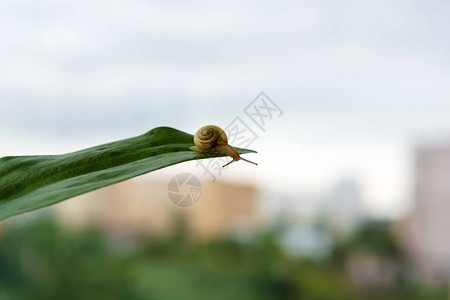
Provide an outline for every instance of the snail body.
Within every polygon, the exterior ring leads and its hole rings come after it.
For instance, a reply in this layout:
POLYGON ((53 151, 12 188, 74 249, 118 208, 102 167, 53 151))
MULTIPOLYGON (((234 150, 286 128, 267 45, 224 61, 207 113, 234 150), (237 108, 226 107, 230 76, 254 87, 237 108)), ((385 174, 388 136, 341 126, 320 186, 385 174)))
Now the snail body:
POLYGON ((206 125, 199 129, 196 133, 194 137, 194 141, 195 147, 190 147, 191 150, 210 153, 221 153, 229 156, 234 159, 222 167, 224 167, 236 161, 241 160, 257 165, 257 163, 252 162, 241 157, 238 152, 235 148, 228 144, 228 139, 226 134, 224 130, 217 126, 213 125, 206 125))

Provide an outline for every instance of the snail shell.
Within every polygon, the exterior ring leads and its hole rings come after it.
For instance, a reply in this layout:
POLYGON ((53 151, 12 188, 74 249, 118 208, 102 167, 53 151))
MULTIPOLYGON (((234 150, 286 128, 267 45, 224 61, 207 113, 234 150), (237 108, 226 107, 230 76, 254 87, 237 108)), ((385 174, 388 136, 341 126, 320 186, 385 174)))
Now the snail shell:
POLYGON ((207 125, 199 129, 194 136, 194 143, 196 146, 190 148, 191 150, 210 153, 213 152, 225 154, 233 158, 233 160, 222 167, 224 167, 234 162, 239 160, 243 160, 256 165, 258 164, 240 157, 238 152, 235 148, 228 144, 228 139, 226 134, 224 130, 217 126, 213 125, 207 125))
POLYGON ((226 134, 224 130, 217 126, 212 125, 204 126, 198 130, 194 137, 194 143, 198 149, 202 151, 209 150, 213 150, 218 144, 227 145, 228 143, 228 139, 226 134))

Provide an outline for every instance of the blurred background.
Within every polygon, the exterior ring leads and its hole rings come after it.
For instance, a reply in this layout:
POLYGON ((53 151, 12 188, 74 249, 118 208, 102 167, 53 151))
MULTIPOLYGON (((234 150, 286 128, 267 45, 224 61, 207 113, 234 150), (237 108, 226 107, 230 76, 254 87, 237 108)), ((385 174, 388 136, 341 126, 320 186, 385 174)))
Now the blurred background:
POLYGON ((202 125, 213 124, 232 130, 237 123, 247 136, 242 142, 259 153, 244 156, 259 163, 258 167, 240 161, 221 171, 211 160, 186 162, 68 200, 53 207, 9 219, 0 224, 0 299, 423 299, 447 299, 450 282, 450 76, 450 2, 440 1, 165 1, 80 1, 6 0, 0 1, 0 156, 64 153, 141 134, 157 126, 169 126, 194 134, 202 125), (174 206, 166 193, 172 177, 185 171, 202 180, 201 198, 195 205, 185 208, 174 206))

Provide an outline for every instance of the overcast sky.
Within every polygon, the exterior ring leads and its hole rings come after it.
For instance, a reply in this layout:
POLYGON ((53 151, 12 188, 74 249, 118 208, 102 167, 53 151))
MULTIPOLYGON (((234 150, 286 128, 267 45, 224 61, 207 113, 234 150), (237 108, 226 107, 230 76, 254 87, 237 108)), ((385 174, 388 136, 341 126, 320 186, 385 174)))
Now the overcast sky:
MULTIPOLYGON (((236 164, 222 176, 226 179, 236 178, 274 189, 315 192, 327 190, 343 177, 353 177, 361 186, 367 208, 380 214, 391 215, 402 211, 411 197, 412 151, 417 138, 428 136, 447 137, 450 129, 450 1, 202 1, 86 1, 1 0, 0 5, 0 137, 1 143, 0 156, 26 154, 62 153, 105 142, 137 135, 157 126, 166 125, 193 133, 206 123, 225 126, 238 116, 245 116, 243 109, 263 90, 283 111, 283 115, 267 124, 266 132, 258 131, 259 139, 251 146, 260 152, 248 157, 260 163, 257 170, 252 165, 236 164)), ((160 173, 171 174, 179 170, 175 167, 160 173)), ((183 168, 191 170, 196 165, 187 163, 183 168)))

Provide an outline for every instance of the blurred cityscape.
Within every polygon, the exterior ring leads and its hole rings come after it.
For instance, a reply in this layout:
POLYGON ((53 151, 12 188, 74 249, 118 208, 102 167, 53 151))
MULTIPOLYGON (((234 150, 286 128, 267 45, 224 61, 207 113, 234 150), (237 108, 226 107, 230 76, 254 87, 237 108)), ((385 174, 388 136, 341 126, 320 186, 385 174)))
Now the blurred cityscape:
POLYGON ((238 163, 222 172, 221 163, 212 175, 204 175, 215 167, 211 160, 192 161, 166 168, 52 206, 0 222, 0 300, 45 299, 296 299, 317 300, 340 299, 412 299, 449 300, 450 278, 450 60, 450 1, 182 1, 2 0, 0 4, 0 156, 61 154, 141 134, 157 126, 169 126, 194 134, 202 125, 215 124, 236 133, 245 127, 249 134, 244 140, 228 136, 231 145, 259 151, 247 157, 260 165, 238 163), (174 206, 168 192, 169 179, 184 172, 193 173, 202 183, 197 204, 187 207, 174 206), (411 146, 413 137, 426 137, 435 141, 417 141, 411 146), (435 136, 443 134, 449 142, 435 136))
POLYGON ((429 143, 418 146, 415 153, 414 196, 409 214, 397 220, 379 220, 369 216, 361 206, 363 199, 356 178, 344 178, 331 189, 320 195, 266 195, 252 186, 218 182, 212 183, 204 182, 200 201, 191 207, 181 208, 170 202, 167 193, 167 183, 138 178, 88 193, 36 213, 14 218, 4 224, 0 236, 0 299, 194 299, 449 299, 450 273, 450 144, 429 143), (279 210, 270 214, 264 211, 264 201, 279 202, 279 210))

